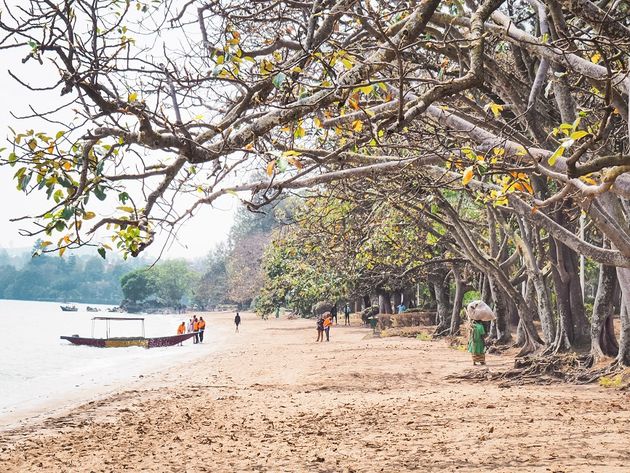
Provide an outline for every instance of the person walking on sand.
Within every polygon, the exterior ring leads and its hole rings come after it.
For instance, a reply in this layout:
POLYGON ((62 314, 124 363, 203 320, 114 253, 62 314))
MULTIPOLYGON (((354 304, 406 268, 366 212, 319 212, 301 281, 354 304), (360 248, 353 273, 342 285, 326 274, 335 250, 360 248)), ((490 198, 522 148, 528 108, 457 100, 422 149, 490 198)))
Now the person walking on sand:
POLYGON ((473 365, 479 364, 481 365, 485 365, 485 340, 484 342, 485 329, 481 321, 471 320, 468 343, 468 352, 472 354, 473 365))
POLYGON ((348 303, 346 303, 344 307, 344 325, 350 325, 350 308, 348 303))
POLYGON ((199 334, 199 342, 203 344, 203 340, 205 328, 206 324, 203 318, 204 317, 200 317, 198 324, 199 334))
POLYGON ((324 327, 324 320, 322 316, 323 315, 319 315, 316 322, 317 332, 317 338, 316 342, 321 342, 323 341, 324 327))
POLYGON ((192 329, 194 328, 193 321, 192 317, 189 321, 187 328, 187 333, 191 333, 195 330, 192 329))
POLYGON ((329 315, 324 319, 323 324, 324 329, 326 337, 326 338, 327 343, 330 339, 330 329, 333 323, 333 318, 331 314, 329 312, 329 315))
POLYGON ((241 318, 238 312, 237 312, 235 317, 234 320, 234 321, 236 328, 235 332, 238 333, 239 331, 239 326, 241 322, 241 318))

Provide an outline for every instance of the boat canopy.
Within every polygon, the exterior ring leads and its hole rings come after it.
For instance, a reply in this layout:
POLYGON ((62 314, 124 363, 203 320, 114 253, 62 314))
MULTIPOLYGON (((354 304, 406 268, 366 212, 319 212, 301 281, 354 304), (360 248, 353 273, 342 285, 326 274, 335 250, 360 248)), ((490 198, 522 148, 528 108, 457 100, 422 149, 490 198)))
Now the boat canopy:
POLYGON ((110 321, 141 321, 142 338, 145 338, 145 331, 144 318, 140 317, 92 317, 92 326, 91 335, 94 339, 95 321, 100 320, 105 321, 106 327, 106 339, 110 339, 110 321))

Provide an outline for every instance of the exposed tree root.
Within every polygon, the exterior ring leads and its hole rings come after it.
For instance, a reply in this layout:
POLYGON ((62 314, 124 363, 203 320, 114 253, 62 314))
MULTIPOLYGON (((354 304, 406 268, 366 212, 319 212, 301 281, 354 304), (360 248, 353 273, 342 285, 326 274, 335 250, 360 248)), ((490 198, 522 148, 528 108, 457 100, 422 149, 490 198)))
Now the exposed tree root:
POLYGON ((594 360, 591 354, 564 353, 552 355, 519 357, 515 359, 514 368, 503 371, 493 371, 489 369, 470 369, 461 374, 450 376, 446 379, 463 379, 481 382, 488 381, 499 381, 501 385, 506 386, 532 384, 551 384, 558 383, 587 384, 599 381, 605 376, 607 380, 614 376, 615 382, 606 384, 623 389, 630 389, 630 371, 617 363, 594 369, 592 368, 594 360))

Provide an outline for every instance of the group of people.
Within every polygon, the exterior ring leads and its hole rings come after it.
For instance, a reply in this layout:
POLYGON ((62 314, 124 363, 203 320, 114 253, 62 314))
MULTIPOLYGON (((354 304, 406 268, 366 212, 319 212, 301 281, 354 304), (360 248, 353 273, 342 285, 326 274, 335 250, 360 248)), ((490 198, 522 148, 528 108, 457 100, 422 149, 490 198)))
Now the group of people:
POLYGON ((194 333, 193 338, 193 343, 202 343, 203 341, 204 334, 206 323, 202 317, 197 318, 196 314, 194 317, 189 320, 188 326, 183 320, 178 327, 177 334, 181 335, 185 333, 194 333))
POLYGON ((317 321, 317 338, 316 342, 323 342, 324 338, 324 332, 326 337, 326 341, 330 341, 330 329, 333 323, 333 316, 331 312, 327 312, 318 316, 317 321))
MULTIPOLYGON (((330 311, 318 316, 316 323, 317 331, 317 338, 316 342, 320 342, 324 341, 324 334, 326 338, 326 341, 330 341, 330 330, 333 324, 338 324, 337 316, 338 312, 337 306, 336 304, 332 306, 330 311)), ((350 326, 350 306, 346 303, 343 309, 344 315, 344 325, 350 326)))

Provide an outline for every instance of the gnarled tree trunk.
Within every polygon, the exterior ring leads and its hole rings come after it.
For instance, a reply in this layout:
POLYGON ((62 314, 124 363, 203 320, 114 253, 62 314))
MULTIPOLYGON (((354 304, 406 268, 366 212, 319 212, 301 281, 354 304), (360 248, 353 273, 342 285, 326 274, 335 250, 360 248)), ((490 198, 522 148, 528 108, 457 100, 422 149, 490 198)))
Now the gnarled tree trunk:
POLYGON ((617 283, 616 267, 600 265, 598 284, 596 296, 594 302, 590 333, 591 339, 591 352, 596 359, 606 356, 617 357, 619 347, 612 329, 614 300, 615 290, 617 283))

